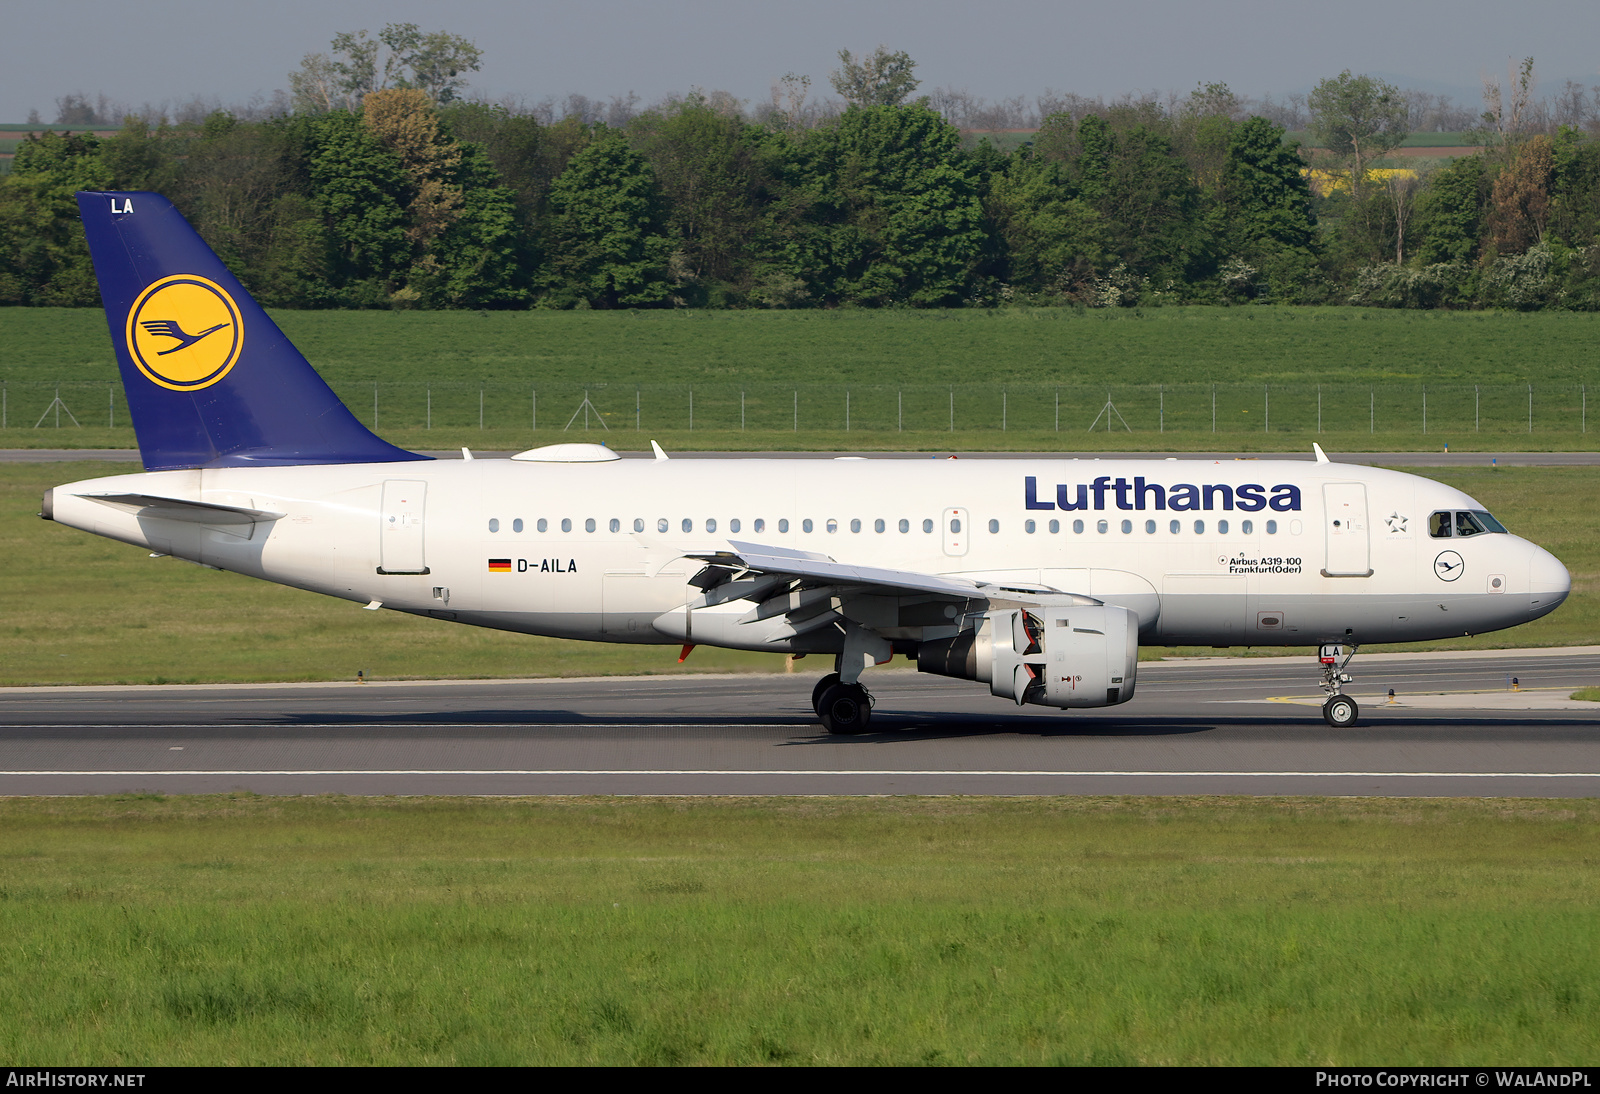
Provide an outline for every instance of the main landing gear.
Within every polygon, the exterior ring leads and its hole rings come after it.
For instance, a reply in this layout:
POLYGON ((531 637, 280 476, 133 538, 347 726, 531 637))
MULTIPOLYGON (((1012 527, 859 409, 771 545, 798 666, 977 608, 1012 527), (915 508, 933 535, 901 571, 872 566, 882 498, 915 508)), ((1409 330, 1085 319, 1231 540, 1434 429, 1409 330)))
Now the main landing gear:
POLYGON ((1321 686, 1327 696, 1322 708, 1323 717, 1330 726, 1337 728, 1346 728, 1355 724, 1359 716, 1359 707, 1354 699, 1342 693, 1342 687, 1353 678, 1344 670, 1356 653, 1359 646, 1352 644, 1347 654, 1340 645, 1325 645, 1320 648, 1319 659, 1322 675, 1321 686))
POLYGON ((867 731, 871 716, 872 698, 860 682, 844 683, 836 671, 821 678, 814 687, 812 699, 814 710, 829 733, 840 735, 858 734, 867 731))

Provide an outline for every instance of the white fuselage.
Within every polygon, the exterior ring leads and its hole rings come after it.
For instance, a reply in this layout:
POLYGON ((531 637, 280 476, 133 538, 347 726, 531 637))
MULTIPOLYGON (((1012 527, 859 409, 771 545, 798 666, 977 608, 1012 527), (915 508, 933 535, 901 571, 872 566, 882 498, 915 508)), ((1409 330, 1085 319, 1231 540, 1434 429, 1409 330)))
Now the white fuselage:
MULTIPOLYGON (((1512 533, 1441 539, 1430 535, 1430 513, 1483 508, 1458 490, 1399 472, 1339 464, 1274 461, 631 459, 586 463, 485 460, 149 472, 73 483, 53 490, 53 518, 60 523, 225 570, 401 611, 533 634, 621 642, 694 642, 787 652, 826 652, 838 644, 833 632, 787 635, 765 620, 745 621, 749 602, 686 609, 700 590, 689 583, 703 564, 683 556, 743 542, 815 552, 842 563, 969 578, 1012 587, 1084 594, 1138 613, 1140 642, 1229 646, 1432 640, 1510 627, 1548 613, 1565 598, 1570 580, 1559 560, 1512 533), (227 525, 159 517, 90 498, 111 493, 175 498, 274 513, 273 518, 227 525)), ((886 639, 915 641, 947 634, 948 619, 927 610, 927 598, 890 595, 859 609, 886 639)))

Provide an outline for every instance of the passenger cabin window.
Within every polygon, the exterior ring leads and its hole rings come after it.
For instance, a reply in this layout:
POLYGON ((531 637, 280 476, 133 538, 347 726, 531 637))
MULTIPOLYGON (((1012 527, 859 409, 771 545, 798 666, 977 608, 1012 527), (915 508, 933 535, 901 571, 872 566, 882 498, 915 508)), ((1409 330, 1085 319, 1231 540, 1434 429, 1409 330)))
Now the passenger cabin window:
POLYGON ((717 529, 717 522, 714 518, 710 518, 705 521, 706 532, 715 533, 717 529))
POLYGON ((621 523, 619 518, 611 518, 608 525, 609 531, 613 533, 618 533, 621 529, 621 523))
POLYGON ((826 529, 829 534, 836 534, 838 530, 839 526, 837 519, 831 518, 826 521, 826 529))
POLYGON ((1229 523, 1225 518, 1217 522, 1218 533, 1222 535, 1228 534, 1229 530, 1229 523))
POLYGON ((754 532, 759 533, 764 532, 765 528, 765 522, 764 518, 757 518, 753 523, 753 528, 754 532))
POLYGON ((537 532, 544 533, 548 531, 548 522, 546 518, 539 518, 535 525, 537 532))
POLYGON ((1034 534, 1036 531, 1036 521, 1029 519, 1024 521, 1024 529, 1027 534, 1034 534))
POLYGON ((645 528, 645 524, 643 518, 635 518, 632 525, 634 533, 642 533, 645 528))
POLYGON ((1172 534, 1179 534, 1181 531, 1181 522, 1178 520, 1171 520, 1169 526, 1169 532, 1172 534))
POLYGON ((561 523, 561 532, 570 532, 572 529, 572 523, 570 518, 562 518, 561 523))
POLYGON ((850 531, 853 533, 860 533, 862 525, 859 518, 852 518, 850 522, 850 531))
POLYGON ((1097 523, 1097 532, 1101 534, 1107 534, 1109 527, 1107 520, 1099 520, 1097 523))
POLYGON ((1243 520, 1241 523, 1241 532, 1246 535, 1250 535, 1253 534, 1253 522, 1250 520, 1243 520))
POLYGON ((934 530, 934 523, 932 519, 924 519, 922 523, 922 529, 924 533, 931 534, 934 530))
POLYGON ((788 533, 790 525, 788 519, 784 518, 779 520, 778 525, 778 531, 781 533, 788 533))
POLYGON ((1274 520, 1268 520, 1266 523, 1266 534, 1273 535, 1277 533, 1277 522, 1274 520))
POLYGON ((874 529, 875 533, 882 533, 886 531, 886 524, 884 520, 880 518, 874 520, 874 529))
POLYGON ((584 527, 586 532, 593 533, 596 529, 596 522, 594 518, 586 518, 584 527))
POLYGON ((517 518, 513 520, 512 528, 513 532, 520 533, 524 530, 524 522, 522 518, 517 518))
POLYGON ((1059 534, 1060 530, 1060 524, 1059 520, 1053 519, 1048 522, 1048 530, 1050 534, 1059 534))
POLYGON ((898 531, 903 534, 910 532, 910 523, 908 519, 903 518, 898 521, 898 531))
POLYGON ((999 530, 999 521, 996 519, 991 519, 988 523, 988 529, 991 534, 998 534, 999 530))
POLYGON ((814 527, 812 519, 806 518, 802 520, 801 528, 803 533, 811 533, 814 527))
POLYGON ((688 533, 692 532, 693 526, 693 520, 686 518, 681 521, 681 532, 688 533))
POLYGON ((497 533, 499 530, 499 520, 496 518, 491 518, 488 523, 488 530, 492 533, 497 533))
POLYGON ((1075 534, 1083 534, 1085 527, 1084 521, 1080 519, 1075 519, 1072 524, 1072 529, 1075 534))
POLYGON ((741 529, 741 521, 737 518, 732 518, 729 522, 729 529, 730 533, 739 533, 741 529))
POLYGON ((658 533, 666 533, 669 529, 669 522, 667 518, 658 518, 657 525, 658 533))

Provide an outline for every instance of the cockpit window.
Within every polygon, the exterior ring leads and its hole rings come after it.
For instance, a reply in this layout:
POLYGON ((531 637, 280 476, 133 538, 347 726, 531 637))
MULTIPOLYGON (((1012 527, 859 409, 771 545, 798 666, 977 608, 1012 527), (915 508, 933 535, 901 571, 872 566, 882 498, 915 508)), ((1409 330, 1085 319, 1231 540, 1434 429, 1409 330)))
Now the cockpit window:
POLYGON ((1435 512, 1429 516, 1429 533, 1432 538, 1464 538, 1485 533, 1507 533, 1507 529, 1486 511, 1476 511, 1435 512))

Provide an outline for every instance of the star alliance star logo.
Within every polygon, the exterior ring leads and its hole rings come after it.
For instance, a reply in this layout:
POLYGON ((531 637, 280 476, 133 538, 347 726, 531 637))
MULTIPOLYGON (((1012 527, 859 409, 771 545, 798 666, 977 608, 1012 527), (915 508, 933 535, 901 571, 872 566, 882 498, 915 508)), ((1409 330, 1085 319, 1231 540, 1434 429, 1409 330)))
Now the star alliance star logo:
POLYGON ((1386 518, 1386 523, 1391 533, 1404 534, 1407 532, 1407 524, 1408 518, 1400 514, 1396 511, 1386 518))

